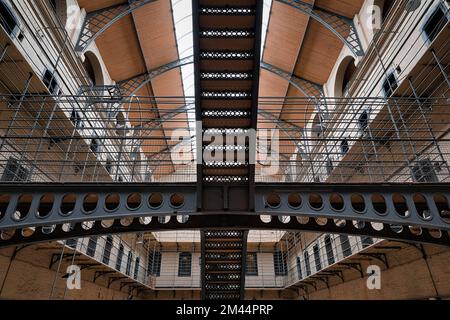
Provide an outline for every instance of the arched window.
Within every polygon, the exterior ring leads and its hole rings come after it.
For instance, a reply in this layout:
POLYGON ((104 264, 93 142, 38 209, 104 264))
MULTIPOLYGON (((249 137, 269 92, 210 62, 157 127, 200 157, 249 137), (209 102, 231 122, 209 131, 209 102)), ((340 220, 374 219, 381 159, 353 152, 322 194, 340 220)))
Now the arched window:
POLYGON ((83 63, 85 69, 87 73, 88 78, 93 85, 100 86, 104 84, 103 72, 102 69, 101 64, 99 60, 95 54, 91 52, 86 52, 85 55, 85 59, 83 63))
POLYGON ((357 69, 355 64, 355 60, 353 56, 348 56, 343 59, 337 71, 335 85, 335 97, 341 97, 347 95, 348 90, 352 79, 357 69))
POLYGON ((332 241, 330 235, 326 235, 324 240, 328 263, 330 265, 334 264, 335 262, 334 254, 333 250, 332 241))
POLYGON ((311 275, 311 271, 309 255, 308 251, 305 251, 304 254, 304 259, 306 271, 306 276, 310 276, 311 275))

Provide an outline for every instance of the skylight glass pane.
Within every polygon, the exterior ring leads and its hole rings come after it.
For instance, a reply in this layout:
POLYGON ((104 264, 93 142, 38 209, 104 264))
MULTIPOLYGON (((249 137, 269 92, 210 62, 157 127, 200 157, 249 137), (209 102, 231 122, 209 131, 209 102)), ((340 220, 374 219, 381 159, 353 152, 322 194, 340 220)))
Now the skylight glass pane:
MULTIPOLYGON (((186 0, 172 0, 173 17, 177 42, 179 59, 182 59, 188 57, 193 56, 193 35, 192 12, 192 1, 186 0)), ((183 84, 189 126, 191 137, 195 136, 196 123, 195 122, 195 107, 194 103, 195 99, 194 72, 194 64, 190 64, 181 67, 182 80, 183 84)), ((195 150, 196 144, 195 138, 192 142, 193 151, 195 150)), ((197 154, 193 152, 194 160, 197 154)))
POLYGON ((263 13, 263 20, 262 33, 261 42, 262 40, 261 49, 261 59, 262 59, 265 46, 266 37, 267 33, 268 26, 272 4, 272 0, 264 0, 263 13))

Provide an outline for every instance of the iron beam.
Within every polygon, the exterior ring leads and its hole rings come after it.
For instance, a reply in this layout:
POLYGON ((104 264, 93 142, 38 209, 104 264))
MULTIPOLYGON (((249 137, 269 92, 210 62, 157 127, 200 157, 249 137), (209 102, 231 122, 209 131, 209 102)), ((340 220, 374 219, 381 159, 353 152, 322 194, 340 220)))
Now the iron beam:
POLYGON ((279 2, 292 7, 303 13, 308 15, 315 20, 320 23, 336 35, 351 51, 356 56, 363 56, 364 52, 353 21, 348 18, 335 13, 324 10, 299 0, 275 0, 279 2))
POLYGON ((155 0, 131 0, 127 3, 124 3, 101 9, 88 13, 82 25, 81 30, 75 49, 79 52, 83 52, 100 36, 118 21, 140 8, 148 4, 157 1, 155 0))

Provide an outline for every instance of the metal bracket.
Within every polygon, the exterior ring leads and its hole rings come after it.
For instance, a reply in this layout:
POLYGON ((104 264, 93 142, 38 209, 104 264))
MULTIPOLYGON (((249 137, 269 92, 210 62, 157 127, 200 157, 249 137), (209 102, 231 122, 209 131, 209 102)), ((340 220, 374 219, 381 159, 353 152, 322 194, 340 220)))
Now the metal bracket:
POLYGON ((364 52, 354 24, 352 20, 348 18, 332 12, 317 8, 310 4, 299 0, 275 0, 281 3, 288 5, 308 15, 324 26, 336 35, 352 52, 356 56, 363 56, 364 52))
POLYGON ((315 276, 311 276, 310 278, 320 281, 324 283, 328 289, 330 288, 329 283, 329 279, 326 277, 322 277, 314 275, 315 276))
POLYGON ((121 280, 126 278, 128 277, 123 276, 121 277, 112 277, 108 279, 108 284, 107 288, 110 288, 111 284, 113 283, 121 280))
POLYGON ((312 286, 314 289, 315 290, 317 291, 317 286, 315 282, 314 281, 310 281, 304 280, 301 282, 304 283, 304 284, 312 286))
POLYGON ((361 278, 364 278, 364 273, 361 264, 359 263, 341 262, 342 263, 338 263, 338 265, 346 266, 347 267, 355 270, 359 272, 361 276, 361 278))
POLYGON ((62 255, 59 253, 53 253, 51 257, 49 265, 49 269, 51 269, 55 263, 66 258, 71 257, 75 254, 71 253, 67 253, 62 255))
POLYGON ((335 276, 339 277, 342 281, 343 283, 345 282, 343 272, 338 270, 328 270, 330 271, 325 271, 321 272, 322 274, 330 276, 335 276))
POLYGON ((94 41, 115 23, 124 17, 130 14, 134 11, 157 0, 129 0, 128 3, 125 3, 101 9, 88 13, 82 25, 81 32, 75 48, 77 52, 84 52, 91 44, 94 41))
POLYGON ((93 279, 93 283, 95 283, 98 278, 99 280, 99 278, 108 274, 112 274, 117 272, 115 271, 95 271, 94 277, 93 279))
POLYGON ((370 257, 376 259, 380 261, 384 264, 387 269, 389 268, 388 260, 387 259, 387 255, 383 253, 359 253, 360 255, 370 257))
POLYGON ((121 282, 120 287, 120 291, 125 287, 129 285, 131 285, 135 283, 135 281, 123 281, 125 282, 121 282))

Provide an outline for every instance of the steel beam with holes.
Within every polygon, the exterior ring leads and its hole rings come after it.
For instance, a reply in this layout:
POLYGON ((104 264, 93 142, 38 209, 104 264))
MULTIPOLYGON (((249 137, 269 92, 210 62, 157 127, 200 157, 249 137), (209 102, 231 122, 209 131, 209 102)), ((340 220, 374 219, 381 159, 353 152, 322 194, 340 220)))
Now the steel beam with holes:
POLYGON ((187 220, 182 220, 177 217, 171 216, 169 222, 154 218, 149 222, 139 218, 134 218, 126 223, 116 219, 110 224, 98 220, 89 225, 84 225, 80 222, 73 224, 70 228, 66 225, 57 225, 51 228, 45 226, 12 230, 2 230, 0 240, 0 248, 4 247, 39 243, 60 240, 115 234, 188 230, 227 230, 231 229, 236 230, 275 230, 297 232, 301 231, 319 233, 344 234, 358 236, 368 236, 385 239, 450 246, 450 236, 448 232, 441 232, 438 237, 436 233, 424 228, 420 233, 413 233, 410 228, 406 227, 399 229, 385 223, 375 229, 368 223, 361 228, 356 226, 349 220, 342 220, 337 225, 333 219, 325 219, 325 221, 318 221, 314 219, 297 219, 293 217, 289 219, 277 219, 277 217, 271 217, 270 221, 263 220, 258 215, 240 214, 209 214, 189 216, 187 220))
POLYGON ((0 230, 15 228, 20 228, 105 219, 116 219, 152 216, 159 216, 191 213, 196 210, 196 193, 195 184, 185 184, 181 183, 176 185, 120 184, 51 184, 26 184, 18 185, 4 184, 0 185, 0 230), (171 198, 178 195, 177 203, 171 198))
POLYGON ((155 0, 129 0, 128 2, 101 9, 88 13, 82 25, 80 34, 76 46, 76 51, 84 52, 91 44, 94 41, 118 21, 138 9, 148 4, 157 1, 155 0))
MULTIPOLYGON (((148 83, 158 76, 177 68, 194 63, 193 55, 188 57, 180 59, 158 67, 148 72, 140 74, 119 82, 117 83, 123 96, 131 96, 148 83)), ((261 68, 271 73, 284 79, 301 92, 307 97, 317 99, 324 96, 323 90, 323 86, 297 76, 281 69, 273 65, 263 62, 261 62, 261 68)))
POLYGON ((303 216, 385 223, 444 230, 450 230, 450 212, 449 208, 450 192, 450 184, 446 183, 436 184, 407 184, 352 184, 345 185, 323 184, 259 184, 256 189, 256 196, 255 212, 262 214, 284 216, 303 216))
POLYGON ((0 184, 0 229, 2 236, 0 246, 14 245, 115 233, 185 230, 226 229, 233 228, 271 230, 289 230, 348 234, 409 241, 450 245, 449 184, 380 184, 342 185, 320 184, 256 184, 256 212, 234 212, 225 210, 214 212, 198 212, 196 205, 196 184, 190 184, 79 184, 50 184, 0 184), (155 219, 148 224, 139 217, 173 216, 167 224, 155 219), (186 223, 178 222, 174 215, 190 215, 186 223), (183 198, 183 202, 171 204, 171 197, 176 194, 183 198), (116 196, 116 200, 106 201, 113 210, 107 210, 104 204, 109 195, 116 196), (100 225, 103 220, 114 220, 113 224, 107 228, 100 225), (259 215, 272 216, 271 222, 264 223, 259 215), (150 195, 160 195, 160 199, 149 204, 150 195), (62 224, 72 223, 74 228, 63 230, 62 224), (80 226, 84 221, 95 221, 92 226, 80 226), (66 195, 73 196, 70 201, 62 205, 66 195), (83 201, 89 195, 87 208, 83 209, 83 201), (127 225, 122 225, 120 219, 129 218, 127 225), (97 198, 96 205, 92 205, 93 194, 97 198), (373 223, 357 224, 353 221, 364 221, 373 223), (278 219, 279 216, 288 216, 292 219, 278 219), (24 202, 17 207, 20 197, 24 202), (48 226, 55 226, 54 230, 48 226))
POLYGON ((335 13, 324 10, 299 0, 275 0, 281 3, 288 5, 309 16, 324 26, 336 35, 352 52, 356 56, 363 56, 364 52, 353 21, 348 18, 335 13))

